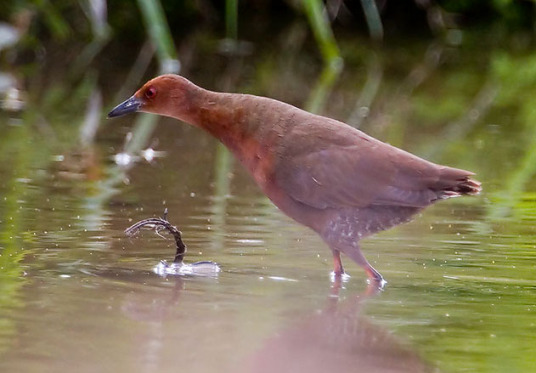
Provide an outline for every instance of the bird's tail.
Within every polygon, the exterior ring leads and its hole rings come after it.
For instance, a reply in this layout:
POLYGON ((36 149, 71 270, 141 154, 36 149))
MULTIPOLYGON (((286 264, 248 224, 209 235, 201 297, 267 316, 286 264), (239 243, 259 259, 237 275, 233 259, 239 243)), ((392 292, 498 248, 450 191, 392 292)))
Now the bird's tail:
POLYGON ((444 199, 461 196, 462 195, 476 195, 480 193, 482 189, 480 182, 471 178, 467 175, 458 179, 453 183, 441 191, 439 198, 444 199))
POLYGON ((481 184, 479 181, 467 177, 458 184, 458 189, 461 194, 476 195, 480 193, 482 189, 481 184))

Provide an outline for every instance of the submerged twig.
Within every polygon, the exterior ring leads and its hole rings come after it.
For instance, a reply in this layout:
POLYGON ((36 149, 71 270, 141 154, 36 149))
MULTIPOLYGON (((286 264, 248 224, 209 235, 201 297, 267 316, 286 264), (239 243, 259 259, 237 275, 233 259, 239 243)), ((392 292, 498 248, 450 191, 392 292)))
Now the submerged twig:
POLYGON ((186 250, 186 246, 182 240, 181 232, 167 220, 168 211, 167 207, 164 212, 164 216, 161 218, 150 218, 142 220, 132 225, 125 230, 125 234, 130 237, 135 236, 143 228, 151 229, 155 230, 156 234, 162 237, 160 233, 161 230, 166 230, 174 237, 176 244, 176 252, 175 257, 173 263, 182 263, 186 250))

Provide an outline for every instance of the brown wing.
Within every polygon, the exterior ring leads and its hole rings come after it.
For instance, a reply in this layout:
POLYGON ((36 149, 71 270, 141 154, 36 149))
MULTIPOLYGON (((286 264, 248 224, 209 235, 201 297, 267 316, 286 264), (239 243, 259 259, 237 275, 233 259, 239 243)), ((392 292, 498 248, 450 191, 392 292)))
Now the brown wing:
POLYGON ((448 195, 443 193, 467 178, 471 172, 436 165, 399 149, 374 139, 363 133, 339 122, 333 121, 327 126, 323 122, 322 127, 311 125, 308 131, 304 128, 296 128, 285 139, 286 143, 294 146, 283 146, 275 170, 275 180, 278 186, 296 200, 317 208, 362 207, 370 205, 389 205, 423 207, 448 195))

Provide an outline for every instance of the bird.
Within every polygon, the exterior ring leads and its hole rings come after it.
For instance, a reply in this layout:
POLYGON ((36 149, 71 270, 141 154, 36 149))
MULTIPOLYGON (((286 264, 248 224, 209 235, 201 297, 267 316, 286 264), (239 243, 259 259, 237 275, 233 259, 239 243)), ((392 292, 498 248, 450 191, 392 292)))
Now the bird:
POLYGON ((333 259, 333 276, 346 276, 341 257, 341 252, 364 269, 370 283, 385 284, 384 278, 366 259, 361 249, 360 241, 365 237, 411 220, 414 215, 436 202, 458 196, 480 194, 482 184, 473 178, 474 173, 464 170, 436 164, 374 138, 359 130, 340 121, 311 113, 275 99, 247 94, 218 92, 203 89, 180 75, 166 74, 149 80, 129 98, 111 110, 108 119, 136 112, 145 112, 173 118, 204 130, 224 144, 242 164, 266 196, 285 214, 316 232, 331 250, 333 259))

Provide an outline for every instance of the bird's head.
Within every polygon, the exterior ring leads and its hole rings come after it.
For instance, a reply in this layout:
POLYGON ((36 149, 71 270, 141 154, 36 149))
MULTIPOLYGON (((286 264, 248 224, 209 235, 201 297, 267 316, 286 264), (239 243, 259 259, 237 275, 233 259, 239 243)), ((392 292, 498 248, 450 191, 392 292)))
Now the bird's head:
POLYGON ((149 81, 142 86, 135 94, 125 101, 118 105, 108 114, 108 118, 116 117, 139 111, 173 117, 179 119, 184 120, 187 113, 190 108, 193 96, 199 88, 186 79, 178 75, 169 74, 160 76, 149 81))

